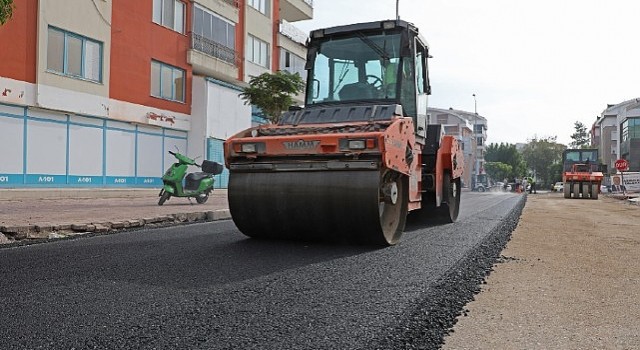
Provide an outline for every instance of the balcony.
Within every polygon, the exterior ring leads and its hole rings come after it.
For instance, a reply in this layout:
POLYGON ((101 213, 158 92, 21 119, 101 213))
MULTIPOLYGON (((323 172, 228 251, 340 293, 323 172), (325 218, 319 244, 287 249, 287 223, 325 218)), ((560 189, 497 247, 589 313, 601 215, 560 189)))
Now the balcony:
POLYGON ((286 20, 290 22, 294 22, 304 20, 308 20, 313 18, 313 0, 284 0, 280 2, 280 12, 281 18, 286 20))
POLYGON ((219 16, 223 17, 229 20, 234 23, 239 23, 239 0, 193 0, 194 5, 195 9, 201 10, 207 13, 214 13, 219 16))
POLYGON ((187 62, 193 66, 194 73, 206 75, 226 81, 235 81, 238 77, 239 55, 237 51, 200 35, 194 33, 190 33, 190 49, 187 53, 187 62))
POLYGON ((293 25, 289 22, 285 20, 280 20, 279 27, 279 33, 284 36, 288 38, 294 42, 301 45, 305 46, 308 38, 307 33, 301 30, 293 25))

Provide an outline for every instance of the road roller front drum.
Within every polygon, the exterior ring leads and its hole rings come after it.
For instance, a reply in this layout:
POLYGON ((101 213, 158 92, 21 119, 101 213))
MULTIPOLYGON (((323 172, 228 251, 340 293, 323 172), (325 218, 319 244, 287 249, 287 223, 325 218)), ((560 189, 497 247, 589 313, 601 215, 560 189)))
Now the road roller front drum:
POLYGON ((404 229, 408 207, 408 180, 406 176, 389 170, 373 170, 288 171, 284 172, 234 172, 230 174, 228 194, 229 206, 233 221, 241 232, 249 237, 266 238, 308 240, 335 240, 358 244, 383 246, 397 243, 404 229))

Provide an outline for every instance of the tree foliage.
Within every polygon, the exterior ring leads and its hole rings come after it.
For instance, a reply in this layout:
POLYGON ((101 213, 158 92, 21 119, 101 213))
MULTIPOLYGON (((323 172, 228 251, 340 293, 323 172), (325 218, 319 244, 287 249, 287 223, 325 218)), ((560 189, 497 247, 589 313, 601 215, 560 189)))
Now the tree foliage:
POLYGON ((587 131, 587 127, 580 121, 576 121, 574 124, 575 132, 570 136, 573 141, 569 144, 571 148, 578 148, 582 149, 590 147, 590 139, 589 135, 587 131))
POLYGON ((298 73, 292 74, 286 71, 280 71, 273 73, 266 72, 261 75, 252 77, 249 82, 249 86, 243 89, 243 91, 240 95, 246 104, 251 104, 256 106, 262 110, 268 120, 272 123, 277 123, 280 119, 284 111, 294 104, 293 97, 303 91, 304 87, 304 82, 298 73))
POLYGON ((562 175, 562 154, 566 147, 565 145, 557 143, 557 137, 553 137, 539 138, 535 137, 528 142, 524 147, 522 151, 522 155, 527 165, 531 175, 535 175, 538 183, 542 186, 549 186, 557 181, 561 181, 562 175))
POLYGON ((14 6, 13 0, 0 0, 0 25, 4 24, 12 17, 14 6))
MULTIPOLYGON (((508 144, 502 143, 498 144, 492 143, 487 146, 485 157, 485 162, 493 162, 502 163, 510 166, 511 170, 506 177, 510 180, 516 177, 521 177, 525 175, 526 169, 526 165, 521 155, 514 144, 508 144)), ((500 181, 504 179, 499 177, 497 178, 492 176, 493 180, 500 181)))
POLYGON ((485 162, 484 167, 487 174, 493 179, 497 181, 501 181, 506 178, 508 179, 512 177, 511 175, 513 171, 512 166, 501 162, 485 162))

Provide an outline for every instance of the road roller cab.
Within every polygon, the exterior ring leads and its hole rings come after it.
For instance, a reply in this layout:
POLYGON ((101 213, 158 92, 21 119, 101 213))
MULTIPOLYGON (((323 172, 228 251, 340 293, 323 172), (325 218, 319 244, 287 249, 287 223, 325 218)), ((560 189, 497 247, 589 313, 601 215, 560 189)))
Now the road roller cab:
POLYGON ((400 239, 409 212, 419 220, 434 222, 454 222, 458 216, 463 158, 456 139, 443 134, 440 125, 429 125, 427 115, 427 98, 431 90, 428 72, 429 47, 414 25, 400 20, 389 20, 315 30, 310 35, 306 68, 308 72, 304 107, 286 113, 279 122, 242 131, 225 141, 225 160, 230 172, 228 196, 231 215, 239 230, 250 237, 309 239, 334 239, 363 244, 392 245, 400 239))

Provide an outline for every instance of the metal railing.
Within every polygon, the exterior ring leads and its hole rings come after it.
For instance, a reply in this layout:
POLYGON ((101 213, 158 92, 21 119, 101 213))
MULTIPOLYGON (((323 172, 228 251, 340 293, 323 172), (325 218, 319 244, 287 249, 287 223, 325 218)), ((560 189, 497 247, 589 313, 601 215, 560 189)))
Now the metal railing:
POLYGON ((237 51, 214 41, 198 34, 191 32, 191 49, 195 50, 216 58, 233 65, 238 66, 238 62, 239 56, 237 51))

